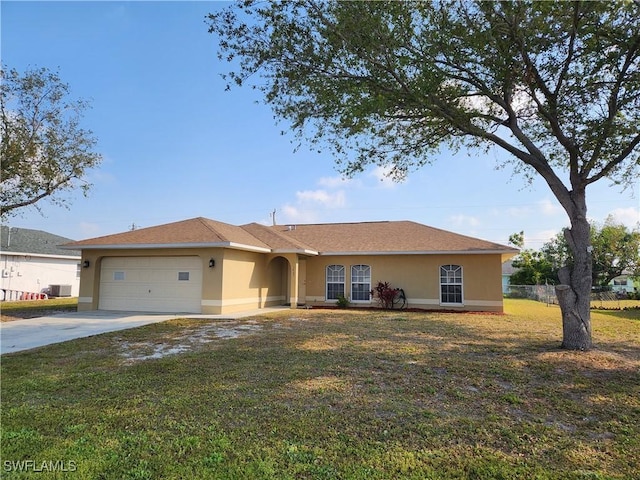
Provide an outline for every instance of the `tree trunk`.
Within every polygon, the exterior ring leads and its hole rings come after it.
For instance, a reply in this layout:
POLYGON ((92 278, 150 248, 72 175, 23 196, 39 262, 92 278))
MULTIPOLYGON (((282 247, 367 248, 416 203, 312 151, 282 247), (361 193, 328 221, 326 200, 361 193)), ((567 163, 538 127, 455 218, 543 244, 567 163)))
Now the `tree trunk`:
POLYGON ((558 273, 560 284, 555 288, 561 310, 563 323, 563 335, 562 348, 574 350, 589 350, 592 346, 590 314, 590 302, 592 282, 592 257, 590 241, 590 228, 586 215, 586 203, 584 190, 581 195, 576 195, 574 191, 572 196, 574 208, 569 213, 571 228, 563 231, 573 255, 573 265, 562 267, 558 273))

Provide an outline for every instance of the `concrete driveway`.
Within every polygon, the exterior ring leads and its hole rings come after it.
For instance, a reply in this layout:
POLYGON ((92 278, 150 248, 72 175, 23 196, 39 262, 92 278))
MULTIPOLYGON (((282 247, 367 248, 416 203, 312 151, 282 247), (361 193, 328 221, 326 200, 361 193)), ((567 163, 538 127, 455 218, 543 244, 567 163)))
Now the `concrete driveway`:
POLYGON ((224 315, 172 314, 156 314, 129 312, 97 311, 64 313, 59 315, 6 322, 0 323, 0 354, 6 354, 70 340, 115 331, 122 330, 165 321, 174 318, 233 319, 248 317, 286 309, 282 308, 266 308, 224 315))

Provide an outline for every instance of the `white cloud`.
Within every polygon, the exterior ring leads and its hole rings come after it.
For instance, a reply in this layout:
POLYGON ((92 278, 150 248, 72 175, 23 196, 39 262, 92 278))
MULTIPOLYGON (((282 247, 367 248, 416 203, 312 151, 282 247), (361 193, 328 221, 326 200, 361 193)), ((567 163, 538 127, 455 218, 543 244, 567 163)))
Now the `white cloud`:
POLYGON ((287 204, 282 207, 282 219, 278 218, 278 224, 293 224, 314 223, 318 223, 318 216, 316 212, 308 209, 304 209, 287 204))
POLYGON ((513 206, 505 209, 506 214, 511 217, 520 218, 536 215, 553 216, 564 214, 563 208, 556 202, 547 198, 539 201, 532 205, 513 206))
POLYGON ((328 192, 325 190, 320 189, 318 190, 308 190, 295 192, 298 202, 305 204, 313 203, 314 204, 318 204, 330 208, 336 208, 343 207, 346 203, 346 197, 344 191, 341 190, 336 192, 328 192))
POLYGON ((561 206, 557 201, 555 202, 547 198, 546 198, 536 203, 541 213, 547 216, 552 216, 564 213, 564 209, 561 206))
POLYGON ((449 219, 455 226, 459 227, 466 226, 475 227, 480 226, 481 222, 477 217, 475 217, 463 214, 458 214, 449 217, 449 219))
POLYGON ((340 176, 335 176, 333 177, 322 177, 317 181, 318 185, 324 187, 332 189, 343 187, 349 184, 353 184, 354 180, 352 179, 344 178, 340 176))
POLYGON ((616 222, 619 222, 632 229, 637 228, 640 223, 640 208, 630 207, 625 208, 619 208, 615 209, 610 213, 614 218, 616 222))
POLYGON ((510 207, 506 209, 507 216, 519 218, 526 217, 531 214, 531 210, 530 208, 525 206, 526 207, 510 207))
POLYGON ((380 183, 382 187, 387 188, 394 188, 397 184, 389 175, 392 169, 392 166, 377 166, 369 175, 377 179, 380 183))
POLYGON ((552 229, 540 230, 535 232, 531 235, 528 235, 525 231, 525 248, 529 248, 531 249, 538 250, 546 243, 547 243, 557 236, 562 230, 562 227, 557 229, 552 229))

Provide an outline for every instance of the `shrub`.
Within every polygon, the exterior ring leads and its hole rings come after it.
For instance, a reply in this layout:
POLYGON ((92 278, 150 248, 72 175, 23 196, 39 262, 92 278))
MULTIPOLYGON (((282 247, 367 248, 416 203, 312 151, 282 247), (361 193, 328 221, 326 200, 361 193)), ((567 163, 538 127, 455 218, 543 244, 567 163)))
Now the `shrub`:
POLYGON ((397 294, 398 289, 394 288, 387 282, 379 282, 376 286, 371 292, 372 296, 376 297, 383 308, 388 309, 393 308, 394 300, 397 294))
POLYGON ((347 298, 343 295, 339 295, 336 304, 339 308, 346 308, 349 306, 349 302, 347 298))

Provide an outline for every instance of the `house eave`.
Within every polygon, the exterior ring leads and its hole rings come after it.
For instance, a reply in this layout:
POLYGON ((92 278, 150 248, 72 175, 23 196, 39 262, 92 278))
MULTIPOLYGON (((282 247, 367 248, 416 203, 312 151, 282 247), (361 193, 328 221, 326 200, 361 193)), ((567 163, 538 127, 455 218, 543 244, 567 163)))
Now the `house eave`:
POLYGON ((436 251, 354 251, 320 252, 319 255, 324 256, 358 256, 407 255, 469 255, 492 254, 500 255, 507 254, 514 255, 518 253, 511 250, 440 250, 436 251))
MULTIPOLYGON (((2 255, 13 256, 29 257, 38 258, 47 258, 67 260, 80 260, 82 256, 76 255, 67 255, 45 254, 25 252, 5 251, 0 252, 2 255)), ((73 248, 72 250, 80 250, 77 248, 73 248)))
POLYGON ((219 248, 226 248, 249 251, 264 253, 270 253, 271 249, 257 246, 242 244, 234 242, 220 242, 210 243, 205 242, 201 243, 178 243, 156 244, 106 244, 74 245, 64 246, 61 248, 76 250, 141 250, 164 249, 174 249, 219 248))
POLYGON ((306 255, 313 256, 317 256, 321 254, 317 251, 308 249, 273 249, 271 252, 275 254, 280 254, 293 253, 306 255))

